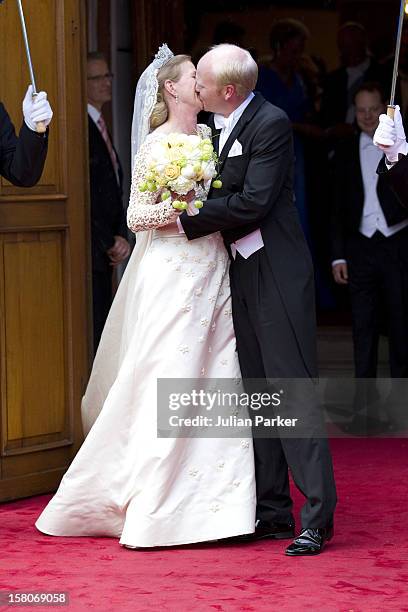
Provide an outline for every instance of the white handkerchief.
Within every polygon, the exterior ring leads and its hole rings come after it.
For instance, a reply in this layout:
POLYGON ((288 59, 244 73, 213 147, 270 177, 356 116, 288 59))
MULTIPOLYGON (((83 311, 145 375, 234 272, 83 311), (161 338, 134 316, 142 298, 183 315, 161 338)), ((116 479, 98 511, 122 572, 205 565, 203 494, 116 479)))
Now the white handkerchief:
POLYGON ((237 140, 235 140, 230 149, 228 153, 228 157, 233 157, 242 155, 242 147, 241 143, 237 140))
POLYGON ((264 243, 262 237, 262 235, 259 229, 258 229, 238 240, 230 245, 232 255, 235 260, 237 250, 244 259, 248 259, 251 255, 259 250, 264 247, 264 243))

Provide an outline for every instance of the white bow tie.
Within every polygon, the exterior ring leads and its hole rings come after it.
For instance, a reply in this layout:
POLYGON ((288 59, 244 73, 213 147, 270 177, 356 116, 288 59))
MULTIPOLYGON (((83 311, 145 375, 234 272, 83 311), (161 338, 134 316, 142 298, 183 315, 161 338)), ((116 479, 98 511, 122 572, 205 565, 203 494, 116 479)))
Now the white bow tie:
POLYGON ((228 117, 224 117, 223 115, 218 114, 214 114, 214 124, 216 129, 224 129, 228 130, 230 129, 233 122, 234 117, 234 113, 231 113, 228 117))

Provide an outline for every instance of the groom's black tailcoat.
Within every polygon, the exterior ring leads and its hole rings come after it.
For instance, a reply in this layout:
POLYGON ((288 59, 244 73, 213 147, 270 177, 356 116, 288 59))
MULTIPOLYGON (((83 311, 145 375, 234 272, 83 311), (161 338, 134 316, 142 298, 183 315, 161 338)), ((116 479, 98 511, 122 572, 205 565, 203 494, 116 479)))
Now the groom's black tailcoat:
MULTIPOLYGON (((180 219, 188 239, 195 239, 220 230, 230 254, 230 244, 260 228, 264 247, 245 259, 239 254, 232 258, 230 271, 233 315, 241 371, 244 378, 312 378, 317 376, 316 335, 313 271, 311 259, 295 208, 293 194, 293 150, 291 125, 285 113, 256 94, 243 113, 223 148, 219 160, 222 188, 212 190, 199 215, 192 217, 183 214, 180 219), (242 155, 228 157, 228 153, 237 138, 242 147, 242 155)), ((267 521, 287 522, 292 520, 288 476, 288 465, 297 485, 307 498, 302 514, 302 527, 323 527, 331 523, 336 499, 330 452, 324 435, 299 439, 254 439, 258 501, 257 518, 267 521)), ((309 406, 306 411, 314 420, 316 408, 309 406)), ((210 126, 214 129, 213 121, 210 117, 210 126)))

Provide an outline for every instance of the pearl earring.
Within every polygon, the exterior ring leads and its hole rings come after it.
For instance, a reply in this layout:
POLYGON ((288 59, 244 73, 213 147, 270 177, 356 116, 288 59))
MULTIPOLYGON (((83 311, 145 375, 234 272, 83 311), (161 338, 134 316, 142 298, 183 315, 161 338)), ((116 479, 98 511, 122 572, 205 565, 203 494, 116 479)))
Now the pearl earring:
POLYGON ((175 96, 176 105, 177 104, 179 103, 179 98, 177 93, 175 96))

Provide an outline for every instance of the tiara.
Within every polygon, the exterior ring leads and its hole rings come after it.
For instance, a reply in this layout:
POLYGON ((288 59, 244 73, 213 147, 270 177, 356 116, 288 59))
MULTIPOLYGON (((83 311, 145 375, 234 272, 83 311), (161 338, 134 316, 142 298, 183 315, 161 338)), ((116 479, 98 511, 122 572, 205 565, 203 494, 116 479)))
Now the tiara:
POLYGON ((174 57, 173 51, 171 51, 166 43, 163 43, 159 48, 157 52, 153 61, 153 64, 156 69, 159 69, 165 65, 170 59, 174 57))

